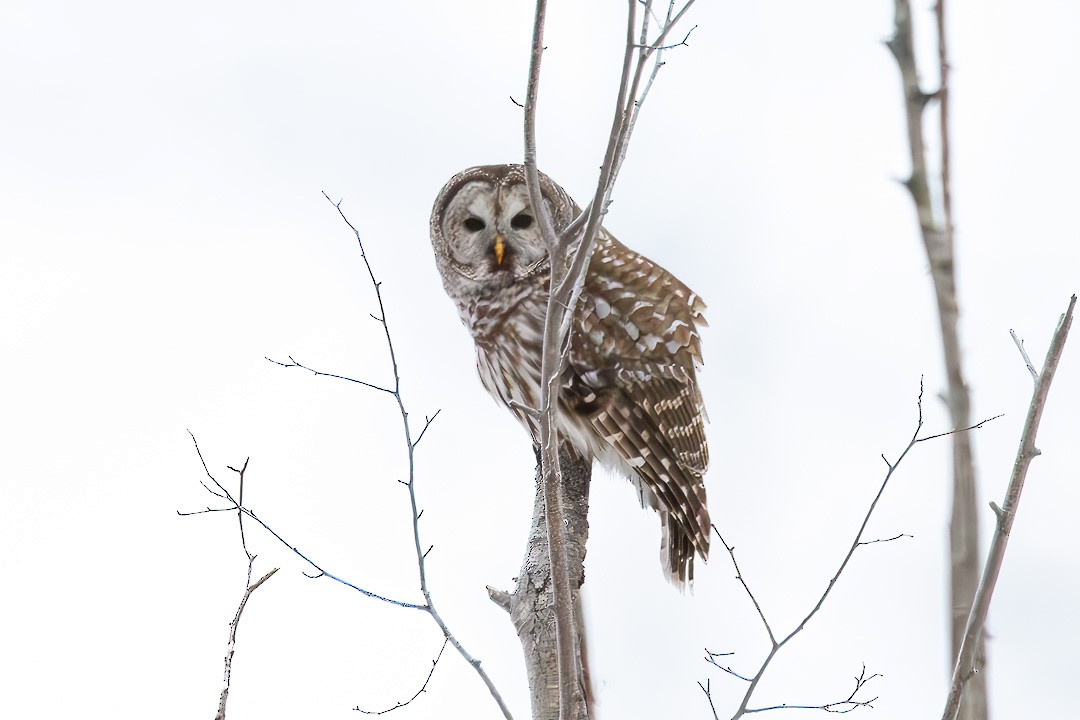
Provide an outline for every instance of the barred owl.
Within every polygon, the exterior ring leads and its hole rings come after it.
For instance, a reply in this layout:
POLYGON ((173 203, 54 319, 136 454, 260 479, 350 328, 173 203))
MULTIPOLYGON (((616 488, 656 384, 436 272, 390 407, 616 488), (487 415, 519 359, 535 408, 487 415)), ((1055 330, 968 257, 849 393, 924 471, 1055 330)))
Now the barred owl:
MULTIPOLYGON (((707 560, 710 526, 703 478, 708 462, 703 403, 695 373, 702 359, 697 325, 704 325, 702 300, 674 276, 645 257, 628 249, 601 227, 574 318, 557 414, 559 436, 578 452, 629 478, 637 487, 641 501, 659 512, 662 527, 661 560, 669 577, 679 585, 693 578, 694 552, 707 560)), ((475 341, 479 376, 491 395, 510 410, 538 443, 538 420, 525 409, 539 407, 542 339, 551 270, 547 250, 529 201, 522 165, 472 167, 451 178, 435 201, 429 226, 436 260, 446 290, 475 341)), ((557 231, 567 227, 580 210, 561 187, 541 173, 541 194, 557 231)))

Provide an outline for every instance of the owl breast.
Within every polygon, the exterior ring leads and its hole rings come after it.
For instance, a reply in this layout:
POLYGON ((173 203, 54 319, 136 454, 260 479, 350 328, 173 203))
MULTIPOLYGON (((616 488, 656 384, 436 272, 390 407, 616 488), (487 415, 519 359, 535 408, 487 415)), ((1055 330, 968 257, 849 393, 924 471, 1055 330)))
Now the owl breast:
MULTIPOLYGON (((540 408, 541 396, 540 390, 544 320, 548 295, 547 276, 525 286, 500 290, 497 294, 459 307, 464 322, 473 334, 477 353, 477 370, 483 385, 496 401, 511 411, 536 444, 540 444, 539 420, 525 408, 540 408)), ((585 457, 597 457, 597 444, 587 422, 581 417, 567 408, 567 397, 564 391, 557 412, 557 423, 560 436, 566 439, 585 457)), ((563 379, 564 388, 573 382, 573 374, 568 368, 563 379)))
POLYGON ((535 408, 539 406, 544 316, 548 297, 547 276, 501 289, 489 295, 482 295, 458 306, 463 323, 468 327, 475 341, 477 356, 477 369, 483 385, 498 402, 508 408, 529 432, 535 443, 540 436, 537 420, 522 407, 535 408))

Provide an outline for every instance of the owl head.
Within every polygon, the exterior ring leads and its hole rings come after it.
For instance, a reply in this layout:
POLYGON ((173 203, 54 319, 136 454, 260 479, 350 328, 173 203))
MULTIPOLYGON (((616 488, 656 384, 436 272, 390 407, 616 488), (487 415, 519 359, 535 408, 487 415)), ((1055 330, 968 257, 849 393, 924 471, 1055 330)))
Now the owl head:
MULTIPOLYGON (((491 165, 470 168, 457 174, 445 185, 435 201, 430 221, 431 237, 437 265, 448 293, 452 296, 472 295, 509 286, 549 271, 547 247, 542 237, 535 211, 530 204, 522 165, 491 165)), ((557 231, 569 225, 577 209, 565 191, 547 176, 540 173, 541 195, 557 231)))

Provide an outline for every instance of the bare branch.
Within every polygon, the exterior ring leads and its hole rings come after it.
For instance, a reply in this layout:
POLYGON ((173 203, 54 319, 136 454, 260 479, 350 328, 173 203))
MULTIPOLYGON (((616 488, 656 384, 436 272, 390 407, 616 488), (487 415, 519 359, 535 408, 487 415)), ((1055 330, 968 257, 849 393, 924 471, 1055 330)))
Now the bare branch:
MULTIPOLYGON (((229 638, 225 657, 223 689, 219 698, 219 705, 215 720, 225 720, 227 700, 231 684, 231 671, 236 648, 237 632, 240 619, 247 603, 254 591, 277 572, 280 568, 274 568, 253 583, 252 579, 256 557, 247 547, 243 521, 244 514, 238 510, 237 514, 241 544, 247 560, 246 588, 233 620, 229 626, 229 638)), ((239 496, 243 496, 245 475, 250 458, 246 458, 241 468, 227 467, 239 475, 239 496)), ((204 471, 210 474, 203 460, 204 471)), ((214 478, 210 476, 213 481, 221 487, 214 478)), ((201 450, 199 456, 202 461, 201 450)))
POLYGON ((1077 297, 1073 294, 1066 311, 1060 319, 1034 390, 1005 499, 1001 508, 995 510, 996 526, 986 562, 967 621, 960 650, 955 663, 952 680, 942 720, 952 720, 957 717, 966 684, 978 669, 975 662, 976 651, 980 644, 982 632, 1001 567, 1025 480, 1031 461, 1039 454, 1035 441, 1053 378, 1056 372, 1072 322, 1077 297))
POLYGON ((673 5, 669 6, 668 20, 653 43, 647 43, 652 0, 645 0, 638 41, 634 41, 637 24, 636 0, 628 1, 626 48, 610 136, 594 195, 585 213, 583 233, 578 237, 579 218, 559 234, 542 199, 537 161, 536 120, 547 0, 537 0, 536 6, 524 116, 524 172, 531 205, 541 233, 549 249, 550 278, 549 297, 545 316, 540 389, 540 448, 541 486, 546 508, 547 537, 551 566, 560 680, 560 714, 565 720, 573 707, 582 706, 584 691, 579 682, 580 668, 578 629, 574 621, 573 596, 569 575, 565 517, 561 499, 562 471, 558 463, 558 439, 555 431, 560 377, 565 360, 570 326, 599 228, 632 130, 632 120, 640 106, 636 96, 648 57, 661 49, 669 30, 694 2, 689 0, 672 19, 673 5))
POLYGON ((904 538, 913 538, 913 535, 902 533, 891 537, 878 539, 867 541, 862 541, 858 543, 860 546, 881 543, 892 542, 904 538))
MULTIPOLYGON (((245 464, 241 470, 232 469, 240 475, 240 490, 236 498, 210 473, 194 435, 190 433, 204 471, 214 487, 200 480, 207 492, 230 503, 230 507, 178 514, 189 515, 236 510, 240 519, 242 543, 249 558, 249 581, 254 556, 249 553, 243 533, 243 517, 249 517, 312 567, 317 573, 304 575, 311 578, 327 577, 368 597, 402 607, 426 612, 440 629, 445 641, 423 685, 410 699, 382 711, 356 710, 370 714, 382 714, 409 704, 425 691, 447 644, 452 645, 483 681, 505 717, 511 720, 512 715, 480 662, 471 656, 453 634, 435 607, 427 582, 426 560, 432 546, 423 551, 418 524, 423 511, 418 510, 415 488, 415 449, 439 413, 427 418, 417 437, 413 440, 408 414, 401 392, 401 379, 381 291, 381 284, 376 278, 363 246, 360 234, 341 209, 341 201, 334 202, 324 191, 323 196, 331 203, 354 234, 366 269, 374 289, 378 306, 378 314, 371 317, 382 325, 393 376, 393 387, 389 388, 310 368, 298 362, 290 355, 288 363, 265 358, 280 367, 296 367, 308 370, 317 376, 333 377, 384 392, 395 398, 401 418, 408 463, 408 481, 401 481, 407 488, 412 515, 413 536, 423 604, 405 602, 372 592, 330 573, 288 541, 244 504, 243 496, 245 464)), ((261 581, 250 587, 249 592, 260 585, 261 581)))
POLYGON ((489 594, 489 598, 500 607, 509 613, 511 610, 511 594, 505 591, 490 586, 485 587, 489 594))
POLYGON ((954 229, 952 215, 951 182, 951 156, 949 123, 950 93, 949 79, 951 67, 948 60, 945 4, 945 0, 938 0, 935 6, 937 32, 939 87, 936 93, 939 112, 939 130, 941 146, 940 154, 941 162, 940 174, 942 198, 942 217, 948 245, 952 247, 954 229))
MULTIPOLYGON (((794 705, 784 704, 748 709, 742 714, 750 714, 784 709, 817 710, 837 714, 845 714, 863 707, 873 707, 872 703, 878 700, 877 696, 867 700, 856 700, 854 696, 872 680, 882 676, 877 673, 867 676, 864 663, 860 674, 855 677, 855 687, 846 699, 818 705, 794 705)), ((712 697, 710 680, 704 682, 698 681, 698 685, 705 695, 710 707, 714 720, 719 720, 719 715, 712 697)), ((711 660, 714 665, 743 680, 748 680, 711 660)))
POLYGON ((1014 330, 1010 329, 1010 335, 1015 343, 1023 358, 1026 366, 1034 382, 1038 383, 1038 373, 1035 368, 1032 361, 1026 351, 1022 340, 1017 335, 1014 330))
MULTIPOLYGON (((266 357, 265 359, 272 363, 286 368, 295 367, 307 370, 317 376, 329 377, 343 380, 384 392, 396 397, 397 395, 394 390, 355 379, 347 376, 321 371, 301 364, 290 355, 288 364, 266 357)), ((432 423, 441 412, 440 408, 431 417, 425 416, 425 423, 413 444, 414 449, 432 423)), ((383 320, 372 315, 373 319, 382 324, 383 320)))
MULTIPOLYGON (((192 431, 188 429, 189 436, 192 438, 196 451, 205 474, 214 484, 219 489, 216 491, 210 488, 204 481, 200 479, 200 483, 210 494, 223 499, 231 499, 231 495, 228 492, 213 476, 208 469, 207 465, 192 431)), ((207 511, 211 511, 208 507, 207 511)))
POLYGON ((423 550, 419 527, 420 516, 415 491, 415 449, 434 417, 428 419, 415 442, 412 438, 408 414, 401 392, 401 379, 381 291, 381 284, 377 279, 365 251, 360 234, 341 209, 341 202, 334 203, 324 191, 324 196, 335 208, 342 219, 353 233, 376 296, 379 312, 376 319, 383 327, 393 378, 393 389, 391 393, 396 400, 401 417, 405 446, 408 462, 408 482, 406 483, 412 515, 413 538, 421 591, 426 602, 422 609, 428 613, 450 643, 464 660, 470 665, 482 680, 507 720, 513 717, 491 679, 481 666, 480 661, 472 657, 451 631, 435 607, 427 581, 426 564, 427 555, 431 548, 423 550))
MULTIPOLYGON (((938 0, 936 9, 938 52, 939 88, 933 94, 921 90, 914 46, 914 24, 909 0, 895 0, 895 34, 887 44, 898 64, 903 89, 908 140, 912 169, 907 185, 916 208, 922 240, 934 286, 948 387, 946 399, 954 428, 966 428, 970 422, 971 396, 964 377, 959 328, 959 316, 951 193, 951 173, 949 119, 949 67, 947 54, 944 0, 938 0), (932 195, 922 121, 925 108, 932 97, 939 101, 940 191, 937 203, 932 195)), ((953 492, 950 522, 950 657, 958 655, 965 620, 977 587, 979 574, 979 518, 972 441, 967 432, 952 435, 953 492)), ((976 693, 980 699, 970 701, 964 720, 983 720, 987 717, 986 684, 980 679, 976 693)), ((985 666, 985 651, 980 647, 978 654, 980 667, 985 666)))
POLYGON ((890 480, 902 462, 915 445, 924 440, 970 430, 981 427, 987 420, 967 428, 922 438, 918 437, 923 425, 923 407, 924 386, 921 379, 917 403, 917 422, 914 432, 895 462, 891 463, 886 459, 887 472, 865 514, 858 530, 839 566, 815 604, 793 630, 778 640, 757 599, 749 587, 735 559, 734 548, 725 541, 715 526, 714 530, 728 552, 736 572, 736 576, 750 598, 769 637, 770 650, 753 675, 744 676, 722 665, 715 660, 718 655, 707 651, 706 661, 731 675, 749 683, 738 708, 732 716, 732 720, 742 717, 747 714, 777 709, 819 709, 837 713, 845 713, 860 707, 869 707, 877 698, 866 701, 855 701, 854 696, 865 684, 878 675, 865 676, 865 669, 856 679, 856 689, 846 700, 822 705, 776 705, 750 709, 749 703, 761 680, 777 653, 804 629, 822 607, 858 548, 865 545, 891 541, 907 536, 902 534, 886 539, 864 541, 863 537, 870 520, 890 480))
POLYGON ((733 652, 727 653, 715 653, 705 648, 706 655, 705 660, 710 664, 738 679, 747 682, 752 682, 753 679, 740 674, 734 670, 730 665, 723 665, 716 658, 723 657, 729 657, 735 654, 733 652))
POLYGON ((325 376, 350 382, 393 395, 395 391, 391 389, 345 376, 321 371, 308 367, 298 362, 291 356, 289 356, 289 362, 285 363, 265 356, 265 359, 274 364, 287 368, 295 367, 307 370, 317 376, 325 376))
MULTIPOLYGON (((239 529, 241 540, 241 545, 249 564, 248 571, 248 583, 251 584, 251 577, 255 557, 247 547, 243 521, 244 515, 238 509, 237 516, 239 529)), ((247 457, 239 470, 230 466, 227 467, 239 476, 238 506, 243 506, 243 499, 245 483, 245 474, 251 457, 247 457)))
MULTIPOLYGON (((538 222, 542 236, 549 244, 549 248, 555 249, 550 241, 555 235, 552 219, 541 199, 539 177, 537 166, 536 118, 541 64, 544 50, 543 40, 546 17, 546 0, 537 0, 535 9, 528 81, 524 110, 524 163, 527 188, 531 205, 538 222)), ((555 273, 555 256, 551 260, 553 278, 555 273)))
POLYGON ((177 515, 182 517, 221 512, 231 512, 236 510, 236 507, 216 508, 211 508, 207 507, 207 509, 195 511, 183 511, 177 510, 177 515))
POLYGON ((922 442, 966 432, 972 430, 981 428, 985 424, 1005 416, 1003 414, 999 414, 988 418, 987 418, 975 424, 941 433, 936 434, 919 438, 914 442, 922 442))
MULTIPOLYGON (((536 117, 547 0, 537 0, 534 23, 524 122, 524 166, 527 191, 541 234, 549 248, 550 288, 545 318, 541 368, 540 435, 541 492, 544 499, 548 549, 553 592, 559 683, 559 715, 561 720, 570 720, 572 709, 584 705, 584 689, 579 686, 580 666, 578 629, 574 619, 572 594, 568 569, 568 555, 564 511, 562 501, 562 472, 559 463, 555 416, 558 400, 564 334, 560 334, 564 316, 573 305, 564 298, 574 296, 559 293, 560 286, 566 283, 562 273, 566 265, 567 242, 560 242, 551 217, 541 196, 539 173, 537 166, 536 117)), ((595 234, 595 228, 590 222, 582 246, 586 253, 591 244, 590 229, 595 234)), ((633 23, 633 2, 629 12, 633 23)))
POLYGON ((444 652, 449 641, 449 637, 444 637, 440 650, 435 658, 432 662, 431 668, 421 686, 409 699, 398 703, 391 707, 377 711, 366 710, 358 706, 353 709, 365 715, 382 715, 404 707, 408 705, 419 697, 427 688, 433 676, 435 670, 444 652))
POLYGON ((705 695, 710 707, 714 720, 719 720, 719 716, 711 694, 711 682, 707 678, 704 683, 698 681, 698 685, 705 695))
POLYGON ((861 690, 872 680, 881 676, 878 672, 867 676, 865 664, 863 664, 860 674, 855 677, 855 686, 849 696, 843 700, 817 705, 793 705, 785 704, 748 709, 746 714, 785 709, 820 710, 830 713, 839 714, 845 714, 863 707, 873 707, 872 703, 878 700, 877 696, 868 700, 855 700, 855 695, 861 690))
POLYGON ((238 624, 248 601, 253 592, 277 572, 280 568, 273 568, 254 583, 249 583, 255 556, 249 556, 248 575, 248 584, 232 621, 229 626, 229 637, 225 659, 224 674, 224 685, 220 696, 218 710, 214 720, 226 720, 226 707, 231 681, 231 672, 233 660, 235 654, 238 624))
MULTIPOLYGON (((307 575, 312 578, 325 577, 354 590, 370 598, 409 609, 427 610, 427 606, 398 600, 370 591, 330 573, 278 533, 271 525, 264 521, 253 511, 248 507, 240 504, 239 499, 226 489, 220 485, 224 494, 223 498, 232 503, 231 507, 178 514, 183 515, 203 514, 207 512, 235 511, 256 522, 283 545, 317 571, 316 575, 307 575)), ((192 434, 193 442, 201 460, 202 454, 197 441, 192 434)))
MULTIPOLYGON (((713 524, 713 530, 725 548, 729 555, 736 573, 736 578, 740 583, 751 600, 767 632, 769 639, 773 646, 777 645, 776 637, 758 601, 748 585, 736 560, 734 546, 729 545, 720 533, 718 528, 713 524)), ((714 654, 709 653, 710 657, 714 654)))
MULTIPOLYGON (((650 49, 658 52, 660 51, 673 49, 682 46, 689 47, 688 40, 692 33, 698 26, 694 25, 686 34, 682 40, 675 43, 664 45, 656 45, 650 46, 650 49)), ((670 23, 670 16, 668 21, 670 23)))
POLYGON ((441 408, 435 412, 435 414, 429 417, 425 415, 425 422, 420 432, 412 445, 414 449, 419 443, 428 429, 441 412, 441 408))

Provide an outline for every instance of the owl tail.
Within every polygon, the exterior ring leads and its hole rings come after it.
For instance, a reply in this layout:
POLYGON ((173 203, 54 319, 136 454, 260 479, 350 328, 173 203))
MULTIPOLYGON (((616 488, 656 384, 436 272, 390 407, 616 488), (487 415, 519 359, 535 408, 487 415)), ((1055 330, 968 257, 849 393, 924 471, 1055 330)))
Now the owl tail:
POLYGON ((661 560, 666 576, 676 587, 683 591, 688 583, 692 588, 696 550, 693 542, 671 513, 662 513, 661 560))

